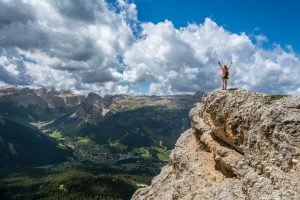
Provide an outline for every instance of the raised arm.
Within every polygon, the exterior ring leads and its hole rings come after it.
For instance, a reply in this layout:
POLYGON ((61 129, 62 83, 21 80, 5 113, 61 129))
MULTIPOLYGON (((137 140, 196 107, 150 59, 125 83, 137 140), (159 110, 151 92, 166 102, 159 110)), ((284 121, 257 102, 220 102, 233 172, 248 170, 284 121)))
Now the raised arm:
POLYGON ((230 69, 230 68, 233 63, 231 60, 229 67, 227 68, 230 69))
POLYGON ((221 69, 222 67, 222 66, 219 60, 218 63, 220 67, 221 69))

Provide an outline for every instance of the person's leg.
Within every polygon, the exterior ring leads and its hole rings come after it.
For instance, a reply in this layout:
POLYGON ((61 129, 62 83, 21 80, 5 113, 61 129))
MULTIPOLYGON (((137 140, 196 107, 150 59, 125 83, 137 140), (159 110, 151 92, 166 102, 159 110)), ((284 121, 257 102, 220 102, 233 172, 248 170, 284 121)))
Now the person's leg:
POLYGON ((224 90, 225 82, 224 84, 225 80, 224 77, 223 79, 222 77, 222 90, 224 90))
POLYGON ((225 83, 224 88, 226 91, 227 87, 227 83, 228 79, 225 79, 224 83, 225 81, 224 85, 225 83))

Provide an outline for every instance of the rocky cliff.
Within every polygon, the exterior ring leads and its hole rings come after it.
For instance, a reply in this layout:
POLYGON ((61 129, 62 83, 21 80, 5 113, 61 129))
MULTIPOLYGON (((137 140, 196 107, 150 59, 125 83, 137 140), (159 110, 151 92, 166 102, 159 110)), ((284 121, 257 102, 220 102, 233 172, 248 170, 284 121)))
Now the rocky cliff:
POLYGON ((274 96, 240 90, 229 90, 225 91, 216 91, 204 96, 201 103, 197 103, 190 113, 192 128, 184 132, 178 140, 171 154, 171 161, 167 166, 163 167, 160 174, 152 180, 151 185, 137 190, 133 196, 132 200, 171 200, 182 199, 186 200, 217 199, 267 199, 300 199, 300 97, 274 96))

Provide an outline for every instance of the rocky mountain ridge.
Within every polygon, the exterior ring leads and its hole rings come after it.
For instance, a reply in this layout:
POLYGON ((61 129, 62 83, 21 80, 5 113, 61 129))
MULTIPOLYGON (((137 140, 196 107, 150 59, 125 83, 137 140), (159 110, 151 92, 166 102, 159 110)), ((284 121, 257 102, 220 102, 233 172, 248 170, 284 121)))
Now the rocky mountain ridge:
MULTIPOLYGON (((75 94, 70 91, 64 91, 48 90, 43 88, 39 89, 35 89, 15 87, 4 87, 0 89, 0 119, 4 122, 9 122, 16 123, 18 127, 26 127, 30 130, 35 130, 34 133, 41 134, 44 138, 55 142, 60 149, 66 149, 70 148, 73 152, 73 157, 80 161, 85 160, 96 162, 101 161, 106 161, 106 158, 112 158, 116 161, 123 157, 127 158, 135 164, 135 160, 130 160, 132 158, 145 160, 145 163, 152 159, 154 167, 151 173, 156 174, 160 166, 168 159, 169 153, 169 149, 173 147, 180 133, 184 130, 190 127, 188 116, 188 112, 195 102, 199 101, 201 93, 193 95, 149 96, 109 95, 102 97, 95 93, 90 93, 86 96, 75 94)), ((0 137, 0 143, 7 154, 6 161, 15 160, 16 155, 11 149, 12 145, 19 153, 18 149, 22 149, 23 143, 17 139, 17 135, 22 133, 22 128, 18 128, 15 132, 1 132, 0 137), (5 137, 9 133, 14 140, 5 137)), ((144 168, 142 164, 137 167, 144 168)), ((34 156, 34 154, 27 154, 34 156)))
POLYGON ((67 91, 63 91, 59 92, 54 90, 55 89, 50 90, 44 89, 46 88, 34 89, 27 88, 11 87, 4 87, 0 88, 0 103, 6 103, 4 102, 14 103, 18 105, 26 106, 35 105, 52 108, 63 107, 70 107, 78 105, 84 100, 84 96, 82 95, 78 95, 74 94, 71 92, 67 91))
POLYGON ((44 109, 46 108, 51 109, 67 109, 77 107, 77 114, 82 115, 86 115, 86 110, 94 110, 99 113, 102 117, 109 113, 113 113, 121 111, 125 111, 146 106, 168 106, 182 108, 196 101, 201 97, 203 93, 199 92, 193 95, 180 95, 154 96, 156 95, 148 96, 143 95, 139 96, 133 96, 122 94, 110 95, 106 95, 103 97, 95 93, 91 92, 87 96, 76 94, 71 91, 57 91, 54 89, 48 90, 44 88, 35 89, 16 87, 0 87, 0 104, 13 104, 16 106, 21 106, 25 107, 32 106, 38 106, 44 109))
POLYGON ((151 185, 137 190, 133 196, 132 200, 170 200, 182 199, 186 200, 197 199, 258 199, 263 200, 278 199, 300 199, 300 119, 300 97, 289 97, 277 95, 269 95, 241 90, 229 90, 225 91, 217 91, 210 93, 203 98, 201 103, 197 103, 190 113, 192 128, 183 133, 178 140, 171 154, 171 161, 167 166, 163 167, 160 174, 152 180, 151 185))

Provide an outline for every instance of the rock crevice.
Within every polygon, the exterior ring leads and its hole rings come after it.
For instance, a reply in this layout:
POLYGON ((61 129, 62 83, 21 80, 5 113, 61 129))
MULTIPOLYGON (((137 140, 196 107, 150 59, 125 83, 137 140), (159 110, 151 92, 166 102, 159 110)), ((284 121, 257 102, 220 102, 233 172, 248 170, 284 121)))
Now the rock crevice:
POLYGON ((197 103, 190 113, 192 128, 183 133, 177 142, 171 154, 170 164, 162 168, 161 173, 153 179, 151 185, 137 190, 131 199, 137 200, 148 199, 146 200, 201 199, 293 199, 300 199, 300 97, 274 96, 241 90, 215 91, 204 96, 201 103, 197 103))

